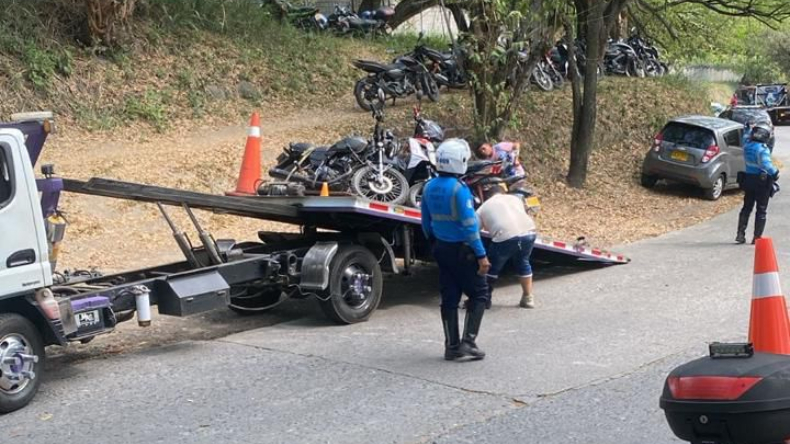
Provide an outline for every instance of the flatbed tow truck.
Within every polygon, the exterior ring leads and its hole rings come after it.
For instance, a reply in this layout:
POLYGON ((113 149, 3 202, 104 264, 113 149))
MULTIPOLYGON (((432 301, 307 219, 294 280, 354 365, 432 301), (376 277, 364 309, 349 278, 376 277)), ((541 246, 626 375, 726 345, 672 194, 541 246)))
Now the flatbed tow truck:
MULTIPOLYGON (((57 178, 51 165, 41 166, 43 177, 36 179, 34 169, 47 137, 55 125, 50 113, 33 113, 14 116, 12 123, 0 124, 0 414, 20 409, 32 401, 42 380, 46 346, 89 341, 99 335, 113 331, 118 323, 136 318, 140 326, 151 325, 151 307, 156 305, 161 315, 185 316, 226 307, 240 313, 253 313, 267 310, 290 298, 316 297, 327 317, 344 325, 367 320, 378 307, 383 291, 383 272, 408 274, 416 260, 431 261, 430 248, 421 231, 419 210, 351 197, 257 197, 221 196, 98 178, 82 181, 57 178), (158 205, 184 256, 184 261, 108 275, 92 272, 66 274, 56 271, 57 253, 67 226, 58 209, 58 199, 62 191, 153 203, 158 205), (300 233, 258 231, 256 243, 214 238, 201 227, 192 208, 300 226, 300 233), (169 218, 165 206, 178 206, 189 214, 200 241, 197 247, 169 218)), ((579 244, 540 239, 536 242, 533 259, 548 262, 578 262, 603 265, 628 263, 629 258, 579 244)))

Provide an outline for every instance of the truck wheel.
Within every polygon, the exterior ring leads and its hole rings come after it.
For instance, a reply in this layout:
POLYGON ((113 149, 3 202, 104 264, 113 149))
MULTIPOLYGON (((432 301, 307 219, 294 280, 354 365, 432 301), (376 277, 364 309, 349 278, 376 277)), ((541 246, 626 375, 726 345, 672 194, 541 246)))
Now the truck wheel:
POLYGON ((281 303, 282 293, 281 289, 275 289, 267 288, 263 290, 254 286, 246 286, 242 287, 231 287, 231 294, 230 303, 228 307, 231 311, 241 315, 254 315, 268 311, 281 303))
POLYGON ((23 316, 13 313, 2 313, 0 317, 0 414, 8 413, 22 408, 30 402, 38 391, 44 371, 45 354, 43 341, 40 333, 36 327, 23 316))
POLYGON ((366 321, 377 308, 381 300, 383 281, 381 269, 376 257, 368 250, 362 247, 354 245, 352 246, 341 246, 332 261, 330 267, 329 288, 320 295, 320 305, 325 314, 334 321, 341 324, 349 324, 366 321))

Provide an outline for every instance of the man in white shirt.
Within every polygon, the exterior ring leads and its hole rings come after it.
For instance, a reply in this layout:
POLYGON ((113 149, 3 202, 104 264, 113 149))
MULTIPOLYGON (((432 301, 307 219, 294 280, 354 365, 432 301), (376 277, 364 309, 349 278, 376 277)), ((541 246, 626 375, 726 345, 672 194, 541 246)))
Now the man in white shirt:
POLYGON ((491 266, 487 274, 489 289, 488 305, 490 308, 493 285, 507 262, 513 259, 522 287, 522 297, 519 304, 521 308, 534 308, 535 304, 532 292, 532 268, 529 260, 536 238, 536 226, 534 221, 527 213, 523 200, 531 194, 528 190, 521 188, 513 190, 508 195, 500 186, 493 186, 487 193, 486 199, 476 212, 482 228, 490 234, 492 241, 487 248, 488 256, 491 266))

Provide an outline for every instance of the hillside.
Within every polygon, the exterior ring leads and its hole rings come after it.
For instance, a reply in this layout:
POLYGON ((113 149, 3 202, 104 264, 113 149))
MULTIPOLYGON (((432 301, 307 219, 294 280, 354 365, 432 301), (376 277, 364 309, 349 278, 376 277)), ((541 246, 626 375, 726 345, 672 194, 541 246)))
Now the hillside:
MULTIPOLYGON (((133 25, 135 37, 121 50, 100 52, 80 47, 68 32, 66 13, 57 19, 23 8, 21 0, 12 2, 15 20, 0 18, 0 119, 20 110, 51 109, 57 112, 60 132, 51 138, 43 160, 56 164, 61 175, 78 178, 98 176, 218 193, 234 188, 249 116, 252 110, 262 111, 264 171, 283 147, 290 141, 330 142, 350 133, 369 134, 374 120, 356 107, 350 90, 359 74, 349 65, 352 58, 367 57, 385 60, 413 45, 413 36, 383 41, 360 41, 308 35, 272 22, 258 10, 226 10, 223 24, 217 24, 218 11, 205 10, 195 16, 177 12, 178 1, 150 0, 133 25), (154 14, 156 5, 168 4, 167 14, 154 14)), ((603 79, 600 84, 599 126, 587 189, 577 190, 564 186, 571 126, 570 89, 526 95, 510 137, 522 141, 522 153, 531 183, 544 202, 537 221, 543 235, 570 240, 584 234, 593 245, 610 246, 649 237, 692 224, 735 206, 739 196, 730 193, 717 202, 705 202, 685 186, 661 186, 649 192, 638 185, 639 166, 651 139, 668 117, 686 113, 706 113, 710 96, 706 88, 674 78, 652 79, 603 79)), ((178 258, 178 251, 154 206, 83 196, 64 196, 63 205, 72 224, 64 244, 62 264, 69 266, 92 264, 111 270, 178 258), (108 247, 124 251, 124 255, 106 256, 108 247)), ((449 128, 449 135, 465 136, 472 122, 468 92, 444 93, 437 104, 424 103, 424 114, 449 128)), ((202 222, 218 237, 253 238, 257 230, 273 228, 273 224, 201 213, 202 222)), ((387 108, 386 124, 407 137, 411 129, 411 98, 387 108)), ((37 5, 71 0, 36 0, 37 5)), ((176 219, 182 227, 188 222, 179 215, 176 219)))

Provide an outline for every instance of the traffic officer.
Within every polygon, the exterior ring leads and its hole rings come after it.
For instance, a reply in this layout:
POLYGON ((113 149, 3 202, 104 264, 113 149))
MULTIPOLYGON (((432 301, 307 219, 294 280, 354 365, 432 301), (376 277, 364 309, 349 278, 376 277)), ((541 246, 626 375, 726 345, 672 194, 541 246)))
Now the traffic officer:
POLYGON ((472 154, 467 142, 461 139, 450 139, 443 142, 436 150, 438 176, 425 185, 421 204, 423 233, 433 245, 433 255, 439 267, 441 300, 441 315, 445 337, 445 360, 453 360, 464 357, 483 360, 485 353, 477 347, 476 341, 485 309, 488 290, 485 276, 490 267, 480 235, 480 228, 475 214, 471 190, 459 179, 467 171, 467 163, 472 154), (459 338, 458 307, 463 292, 471 300, 467 307, 463 338, 459 338))
POLYGON ((743 206, 739 215, 736 243, 741 244, 746 242, 745 233, 752 210, 756 203, 756 211, 754 229, 754 239, 761 238, 765 227, 768 202, 774 191, 774 185, 778 178, 779 173, 777 168, 772 164, 770 151, 767 144, 771 136, 771 129, 764 123, 758 123, 753 126, 747 126, 744 132, 744 145, 745 173, 740 184, 745 193, 743 206))

